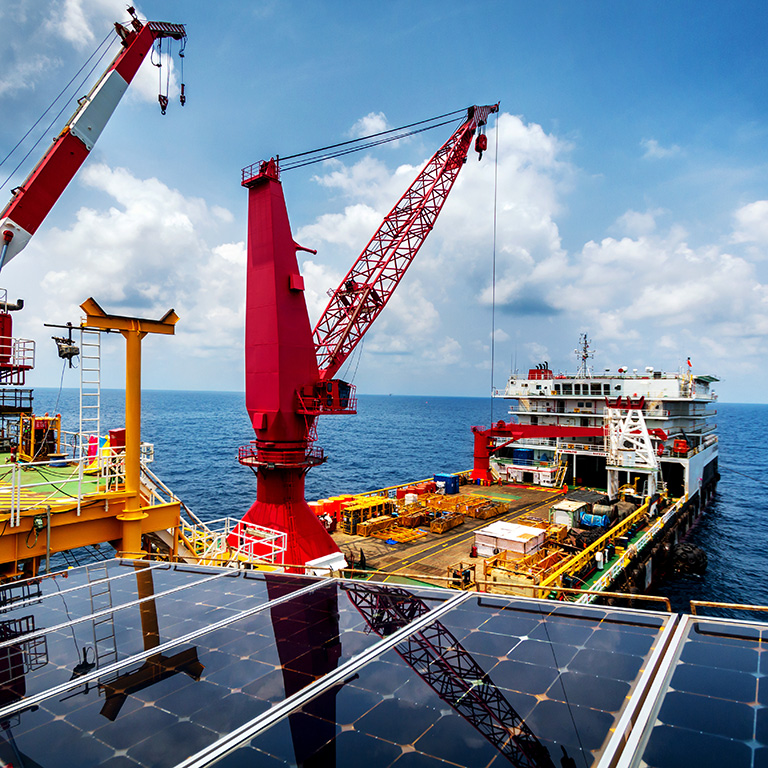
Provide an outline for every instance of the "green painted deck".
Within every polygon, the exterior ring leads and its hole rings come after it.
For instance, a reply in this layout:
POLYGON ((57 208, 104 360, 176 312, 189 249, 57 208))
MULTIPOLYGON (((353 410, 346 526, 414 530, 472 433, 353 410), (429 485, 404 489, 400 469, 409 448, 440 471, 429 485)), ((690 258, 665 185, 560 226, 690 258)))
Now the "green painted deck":
MULTIPOLYGON (((81 483, 78 479, 78 469, 77 465, 57 467, 48 465, 34 466, 18 463, 16 477, 21 486, 20 499, 15 500, 20 504, 22 509, 29 509, 47 505, 53 506, 72 505, 78 499, 78 492, 83 495, 95 493, 105 490, 97 484, 97 477, 90 475, 84 475, 81 483)), ((12 487, 13 465, 9 462, 10 454, 0 454, 0 514, 10 512, 14 500, 12 487)))

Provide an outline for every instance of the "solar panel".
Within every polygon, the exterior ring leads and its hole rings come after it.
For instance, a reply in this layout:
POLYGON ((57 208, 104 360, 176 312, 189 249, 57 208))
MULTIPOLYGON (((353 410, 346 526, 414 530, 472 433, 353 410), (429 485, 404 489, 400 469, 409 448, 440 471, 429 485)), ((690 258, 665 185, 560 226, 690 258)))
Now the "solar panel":
POLYGON ((631 746, 632 757, 625 760, 625 764, 677 768, 681 765, 724 765, 735 768, 768 765, 768 711, 765 707, 768 696, 768 664, 766 660, 768 626, 752 622, 685 616, 682 620, 663 670, 655 686, 654 695, 641 714, 641 722, 631 746))
POLYGON ((366 767, 558 765, 565 755, 581 767, 617 759, 621 765, 675 766, 689 763, 760 766, 768 748, 768 661, 763 645, 767 625, 629 610, 428 588, 223 569, 113 561, 0 589, 0 765, 126 766, 360 765, 363 755, 366 767))

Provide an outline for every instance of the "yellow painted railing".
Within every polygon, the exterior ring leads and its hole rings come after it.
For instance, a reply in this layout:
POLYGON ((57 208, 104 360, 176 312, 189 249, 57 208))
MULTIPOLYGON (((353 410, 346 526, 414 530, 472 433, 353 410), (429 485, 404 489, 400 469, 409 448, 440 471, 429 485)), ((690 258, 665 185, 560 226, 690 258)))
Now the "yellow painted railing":
POLYGON ((570 559, 567 563, 541 582, 540 588, 552 585, 559 585, 563 575, 577 571, 591 560, 597 552, 603 549, 606 544, 625 534, 630 527, 648 511, 648 500, 624 520, 590 545, 577 555, 570 559))

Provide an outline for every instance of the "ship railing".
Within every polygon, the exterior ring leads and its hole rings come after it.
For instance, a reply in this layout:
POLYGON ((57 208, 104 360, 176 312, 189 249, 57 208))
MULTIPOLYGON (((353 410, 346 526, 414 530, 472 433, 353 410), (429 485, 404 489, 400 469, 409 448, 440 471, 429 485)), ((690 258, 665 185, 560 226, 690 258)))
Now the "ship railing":
POLYGON ((559 462, 556 460, 519 459, 508 457, 492 457, 492 460, 498 463, 506 466, 529 467, 540 469, 545 468, 553 468, 558 466, 559 462))
MULTIPOLYGON (((392 499, 396 498, 396 494, 397 490, 414 486, 424 483, 434 481, 434 477, 429 477, 421 480, 411 481, 397 485, 390 486, 370 491, 354 494, 354 498, 364 498, 376 496, 384 496, 392 499)), ((458 472, 450 473, 454 476, 464 479, 471 482, 473 470, 469 469, 458 472)))
POLYGON ((35 360, 35 341, 31 339, 25 339, 8 336, 0 336, 0 365, 4 368, 18 368, 29 369, 34 368, 35 360))
POLYGON ((656 454, 660 459, 665 457, 672 458, 686 459, 693 456, 719 442, 718 436, 711 434, 707 434, 702 441, 700 445, 690 448, 686 452, 676 451, 666 445, 662 452, 656 454))
MULTIPOLYGON (((593 560, 598 552, 603 550, 606 546, 625 534, 649 512, 649 501, 647 500, 633 513, 555 571, 542 581, 538 588, 540 594, 546 594, 546 588, 552 586, 562 586, 563 576, 576 573, 593 560)), ((627 564, 653 540, 657 533, 682 506, 687 500, 687 496, 683 496, 667 509, 640 538, 626 548, 624 552, 591 587, 598 590, 608 586, 623 571, 627 564)), ((583 596, 577 602, 593 602, 587 596, 583 596)))
POLYGON ((606 449, 604 445, 598 445, 560 441, 559 441, 557 445, 558 450, 563 452, 574 451, 579 451, 596 453, 600 455, 606 455, 606 449))
POLYGON ((77 505, 78 515, 82 495, 107 492, 125 484, 124 454, 118 449, 102 449, 96 455, 73 458, 64 453, 44 460, 29 462, 16 462, 10 465, 10 472, 0 479, 3 485, 10 486, 3 489, 4 503, 0 509, 10 511, 9 527, 18 527, 22 511, 38 509, 61 502, 64 496, 77 505), (45 474, 45 469, 55 469, 58 473, 54 477, 45 474), (95 480, 95 487, 90 484, 84 492, 83 481, 95 480), (33 500, 29 499, 28 492, 35 493, 33 500), (58 469, 65 469, 64 473, 59 473, 58 469))
POLYGON ((195 556, 200 564, 215 564, 222 560, 235 565, 242 561, 282 566, 287 548, 287 533, 245 522, 237 518, 224 517, 198 525, 191 525, 185 521, 181 522, 181 534, 186 546, 195 556))

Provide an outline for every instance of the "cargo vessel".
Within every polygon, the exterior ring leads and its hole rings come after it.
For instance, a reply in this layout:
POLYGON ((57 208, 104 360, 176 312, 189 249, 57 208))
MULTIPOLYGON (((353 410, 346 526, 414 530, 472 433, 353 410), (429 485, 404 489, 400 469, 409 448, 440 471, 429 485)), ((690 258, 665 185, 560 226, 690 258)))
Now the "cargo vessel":
POLYGON ((314 508, 339 532, 335 534, 347 556, 370 567, 429 581, 438 576, 468 588, 540 596, 552 590, 562 598, 592 601, 594 591, 644 592, 659 577, 675 570, 705 567, 702 553, 678 545, 712 499, 719 479, 713 384, 717 377, 694 373, 690 365, 672 373, 654 369, 605 371, 597 375, 586 364, 592 353, 585 333, 577 351, 581 364, 576 374, 555 373, 543 362, 522 375, 512 374, 498 397, 510 403, 510 420, 473 428, 475 461, 473 469, 453 476, 438 475, 419 483, 375 492, 368 497, 340 497, 320 502, 314 508))

